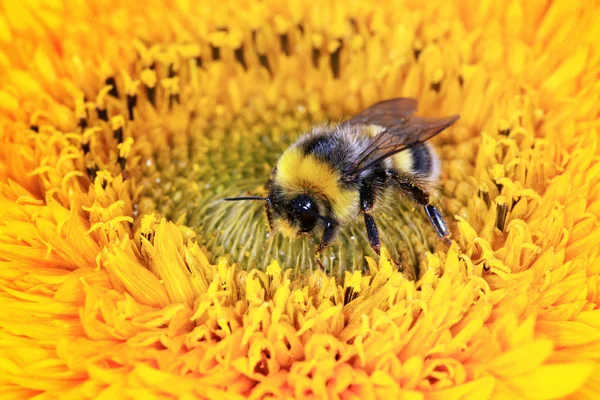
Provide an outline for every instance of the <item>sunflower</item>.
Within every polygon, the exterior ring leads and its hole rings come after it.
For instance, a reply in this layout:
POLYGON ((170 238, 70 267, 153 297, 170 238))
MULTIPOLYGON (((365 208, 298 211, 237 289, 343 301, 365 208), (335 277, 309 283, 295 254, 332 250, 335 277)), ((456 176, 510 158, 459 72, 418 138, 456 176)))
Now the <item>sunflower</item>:
POLYGON ((0 366, 0 396, 4 398, 415 398, 596 398, 600 392, 600 161, 598 145, 600 85, 600 4, 596 1, 423 2, 408 0, 369 2, 236 1, 5 1, 0 2, 0 366), (283 150, 315 123, 340 120, 378 101, 393 97, 415 97, 422 115, 461 115, 459 122, 433 140, 443 160, 441 203, 454 235, 450 246, 440 242, 420 211, 402 203, 380 222, 385 246, 380 258, 371 253, 361 225, 349 226, 325 255, 325 271, 313 267, 314 238, 292 241, 270 236, 260 204, 224 204, 218 199, 243 193, 261 194, 271 168, 283 150))

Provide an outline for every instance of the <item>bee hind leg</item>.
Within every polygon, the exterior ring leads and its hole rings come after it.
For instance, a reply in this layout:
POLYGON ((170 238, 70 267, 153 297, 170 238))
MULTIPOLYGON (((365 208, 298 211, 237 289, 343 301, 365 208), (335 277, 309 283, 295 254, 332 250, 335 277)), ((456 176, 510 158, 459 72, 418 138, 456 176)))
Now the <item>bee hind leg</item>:
POLYGON ((430 204, 424 205, 424 208, 426 213, 438 235, 448 244, 450 244, 450 233, 448 229, 447 225, 443 217, 438 209, 430 204))
POLYGON ((448 244, 450 244, 450 232, 444 219, 440 211, 435 206, 430 203, 430 197, 426 190, 414 183, 414 181, 404 176, 393 170, 387 170, 388 177, 390 177, 404 194, 416 203, 423 207, 437 234, 448 244))

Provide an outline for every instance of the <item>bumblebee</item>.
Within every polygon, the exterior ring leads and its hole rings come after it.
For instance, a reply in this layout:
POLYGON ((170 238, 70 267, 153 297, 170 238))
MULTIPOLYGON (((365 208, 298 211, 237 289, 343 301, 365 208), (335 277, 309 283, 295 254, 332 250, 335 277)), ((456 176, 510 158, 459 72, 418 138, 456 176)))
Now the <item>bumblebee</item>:
POLYGON ((312 132, 302 136, 282 154, 273 170, 267 183, 268 197, 247 196, 224 199, 228 201, 249 200, 265 200, 266 213, 271 231, 292 238, 322 230, 321 241, 317 248, 317 255, 335 240, 340 228, 355 220, 362 212, 371 249, 379 255, 381 247, 379 233, 374 217, 388 199, 401 196, 423 208, 438 235, 448 242, 450 233, 441 213, 433 204, 438 196, 437 185, 440 173, 440 161, 431 145, 427 141, 450 126, 459 119, 458 115, 438 119, 415 116, 417 100, 409 98, 395 98, 374 104, 349 120, 333 126, 317 126, 312 132))

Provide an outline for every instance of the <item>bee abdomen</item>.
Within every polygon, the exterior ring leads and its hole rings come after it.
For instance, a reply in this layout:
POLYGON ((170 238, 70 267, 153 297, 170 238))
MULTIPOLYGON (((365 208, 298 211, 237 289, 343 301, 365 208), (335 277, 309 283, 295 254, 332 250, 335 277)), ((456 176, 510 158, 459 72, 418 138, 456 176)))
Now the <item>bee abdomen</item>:
POLYGON ((300 146, 303 151, 305 155, 314 155, 320 158, 327 158, 335 148, 337 144, 336 140, 333 136, 321 135, 315 135, 308 138, 301 142, 300 146))
POLYGON ((439 159, 432 146, 427 143, 419 143, 396 155, 393 160, 394 167, 428 180, 436 180, 439 174, 439 159))
POLYGON ((412 168, 413 172, 421 174, 426 176, 430 176, 433 171, 434 155, 432 154, 433 150, 429 146, 424 143, 420 143, 410 148, 411 155, 412 159, 412 168))

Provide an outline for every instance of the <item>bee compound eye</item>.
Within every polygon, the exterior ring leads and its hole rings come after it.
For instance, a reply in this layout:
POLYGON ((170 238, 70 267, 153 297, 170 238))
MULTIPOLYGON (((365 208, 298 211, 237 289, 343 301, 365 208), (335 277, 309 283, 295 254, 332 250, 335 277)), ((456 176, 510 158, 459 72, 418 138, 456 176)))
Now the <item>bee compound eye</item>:
POLYGON ((300 212, 298 216, 298 220, 300 225, 300 231, 303 232, 310 232, 314 227, 316 225, 317 219, 315 215, 311 213, 305 212, 300 212))
POLYGON ((310 232, 316 225, 319 213, 318 212, 318 208, 314 201, 309 197, 305 195, 300 195, 293 200, 291 206, 292 204, 293 213, 299 225, 300 231, 304 233, 310 232))

